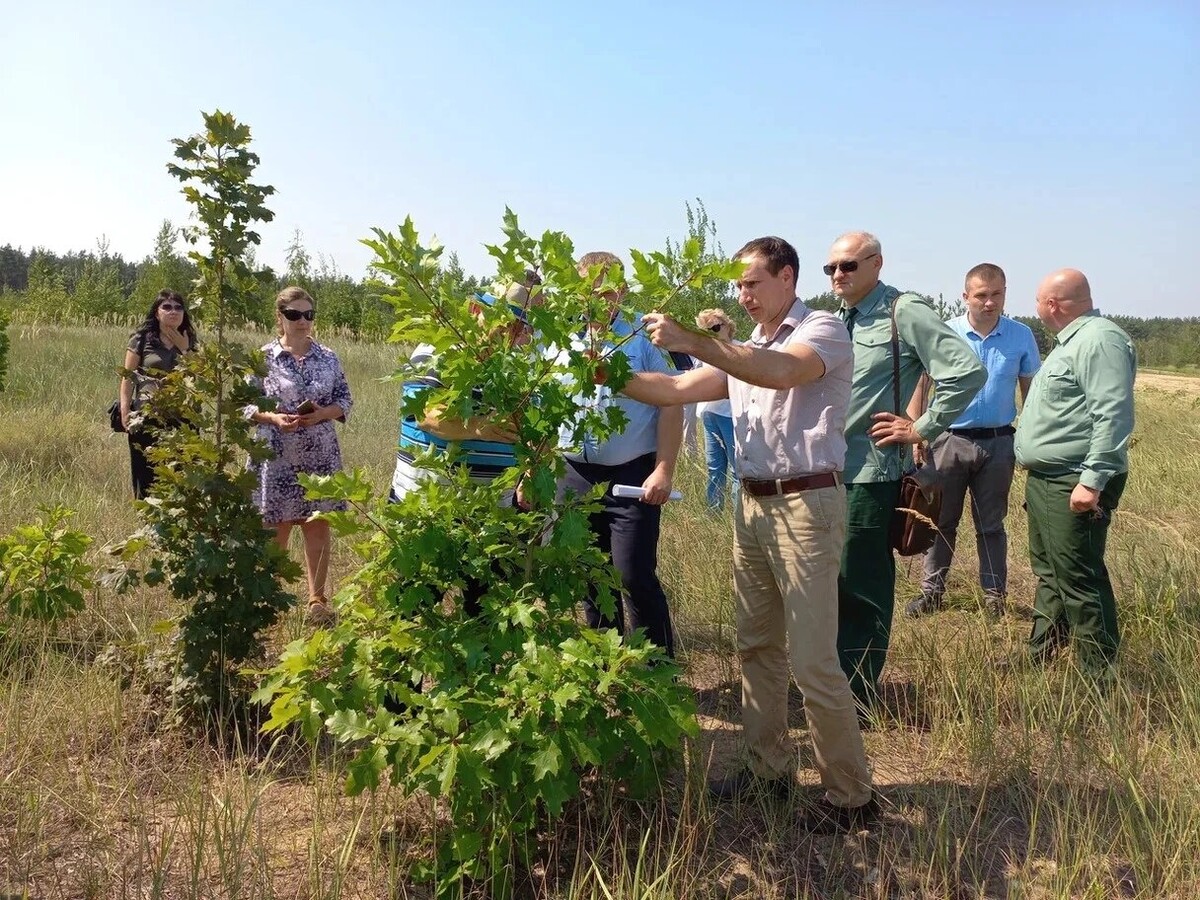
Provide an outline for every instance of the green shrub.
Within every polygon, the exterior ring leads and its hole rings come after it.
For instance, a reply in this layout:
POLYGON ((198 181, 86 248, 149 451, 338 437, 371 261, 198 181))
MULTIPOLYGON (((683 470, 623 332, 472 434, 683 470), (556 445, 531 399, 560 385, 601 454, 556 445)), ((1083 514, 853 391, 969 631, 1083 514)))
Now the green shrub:
MULTIPOLYGON (((346 782, 351 793, 375 787, 386 777, 407 791, 423 790, 446 801, 450 818, 428 872, 442 897, 458 896, 465 878, 490 880, 493 897, 510 895, 514 863, 527 863, 538 826, 558 817, 592 772, 637 791, 656 784, 681 754, 684 736, 697 732, 693 700, 672 662, 639 634, 629 639, 586 628, 575 612, 592 589, 609 616, 620 599, 620 579, 587 530, 598 494, 555 505, 555 481, 565 465, 557 443, 562 427, 603 438, 622 430, 626 418, 617 406, 597 404, 581 414, 576 394, 594 395, 599 374, 616 389, 628 378, 628 362, 595 333, 577 344, 580 320, 609 321, 607 304, 598 294, 624 285, 620 269, 579 275, 571 242, 559 232, 528 238, 508 212, 503 247, 491 247, 503 278, 519 282, 530 267, 542 274, 544 295, 527 313, 540 338, 529 344, 513 343, 510 311, 499 303, 478 322, 452 280, 438 283, 440 247, 422 247, 410 221, 395 235, 377 231, 375 268, 392 281, 383 294, 396 310, 395 340, 427 342, 440 349, 440 388, 405 398, 404 411, 420 417, 431 403, 466 421, 478 417, 513 425, 517 466, 488 485, 473 485, 451 453, 431 455, 420 463, 442 475, 392 505, 379 507, 358 474, 306 479, 310 495, 348 500, 357 512, 326 515, 340 533, 370 532, 358 549, 366 564, 337 597, 340 623, 291 645, 257 697, 272 702, 271 730, 297 722, 311 740, 323 730, 355 750, 346 782), (443 602, 469 584, 482 585, 478 616, 443 602), (520 482, 532 508, 525 512, 499 500, 520 482), (546 347, 572 348, 551 359, 546 347)), ((684 285, 733 274, 729 263, 701 260, 701 246, 690 239, 675 260, 632 252, 640 292, 627 300, 641 308, 668 309, 684 285), (666 273, 686 270, 677 282, 666 273)))
POLYGON ((0 600, 13 619, 30 619, 53 623, 66 619, 85 607, 84 591, 93 587, 93 568, 82 558, 93 540, 87 534, 68 528, 64 523, 75 513, 65 506, 39 507, 43 515, 34 524, 19 526, 0 542, 0 600))

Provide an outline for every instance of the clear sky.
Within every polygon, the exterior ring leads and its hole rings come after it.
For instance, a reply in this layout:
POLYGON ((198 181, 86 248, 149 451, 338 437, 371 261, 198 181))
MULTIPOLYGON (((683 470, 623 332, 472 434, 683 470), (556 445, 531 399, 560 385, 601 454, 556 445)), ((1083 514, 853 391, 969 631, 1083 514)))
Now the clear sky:
POLYGON ((260 261, 279 267, 292 232, 300 228, 309 254, 323 253, 358 278, 371 255, 358 241, 372 226, 393 227, 410 214, 423 234, 436 233, 475 275, 491 273, 482 244, 497 240, 504 205, 512 206, 528 230, 562 229, 580 249, 656 249, 685 233, 685 201, 703 198, 727 252, 764 233, 786 236, 800 251, 802 297, 828 288, 819 268, 835 235, 848 229, 870 229, 883 241, 886 281, 902 287, 957 297, 965 270, 979 261, 999 262, 1009 274, 1009 312, 1030 315, 1037 280, 1062 265, 1084 269, 1101 310, 1136 315, 1200 315, 1191 271, 1200 243, 1200 2, 876 3, 540 2, 305 3, 301 2, 5 2, 0 62, 0 244, 93 250, 100 235, 129 259, 146 256, 162 218, 183 224, 188 210, 166 170, 171 140, 200 130, 200 110, 226 109, 251 126, 262 163, 256 180, 276 186, 275 221, 264 227, 260 261))

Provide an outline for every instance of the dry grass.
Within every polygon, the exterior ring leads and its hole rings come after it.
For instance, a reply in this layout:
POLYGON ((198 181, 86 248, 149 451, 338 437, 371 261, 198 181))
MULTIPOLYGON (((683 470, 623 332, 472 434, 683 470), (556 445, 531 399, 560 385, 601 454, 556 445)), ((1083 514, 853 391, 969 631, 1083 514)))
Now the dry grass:
MULTIPOLYGON (((703 733, 655 803, 633 803, 611 787, 592 783, 556 829, 542 836, 542 857, 527 877, 526 895, 565 898, 1026 897, 1031 898, 1200 897, 1200 690, 1196 649, 1200 631, 1200 529, 1191 510, 1200 485, 1195 417, 1200 397, 1186 385, 1142 379, 1131 481, 1111 535, 1109 559, 1118 588, 1124 638, 1121 684, 1109 698, 1090 694, 1066 657, 1045 672, 1000 670, 992 662, 1022 645, 1031 586, 1017 486, 1011 519, 1011 594, 1018 612, 995 625, 978 612, 970 528, 963 529, 949 612, 916 622, 897 619, 883 712, 866 741, 887 811, 879 829, 845 838, 809 837, 795 828, 795 809, 765 802, 714 808, 702 795, 703 777, 734 764, 739 756, 739 675, 732 651, 731 525, 704 512, 699 463, 685 463, 680 476, 687 498, 669 510, 661 554, 689 680, 698 693, 703 733)), ((282 740, 242 754, 197 739, 164 721, 154 666, 170 606, 158 591, 121 598, 97 592, 83 616, 53 637, 25 627, 0 637, 0 897, 325 898, 429 897, 428 888, 408 882, 406 870, 427 848, 439 810, 388 790, 364 798, 344 797, 336 751, 282 740)), ((0 397, 0 532, 28 519, 40 502, 64 502, 80 511, 76 522, 102 544, 131 530, 125 441, 106 432, 103 411, 114 394, 122 337, 117 330, 14 327, 10 391, 0 397)), ((397 389, 378 381, 395 359, 389 348, 333 341, 348 368, 357 406, 343 437, 344 456, 382 486, 391 474, 397 389)), ((799 696, 791 704, 804 781, 815 783, 799 696)), ((916 564, 901 563, 900 603, 915 592, 916 564)), ((271 638, 276 647, 302 631, 294 615, 271 638)), ((347 547, 338 547, 334 569, 342 577, 354 563, 347 547)))

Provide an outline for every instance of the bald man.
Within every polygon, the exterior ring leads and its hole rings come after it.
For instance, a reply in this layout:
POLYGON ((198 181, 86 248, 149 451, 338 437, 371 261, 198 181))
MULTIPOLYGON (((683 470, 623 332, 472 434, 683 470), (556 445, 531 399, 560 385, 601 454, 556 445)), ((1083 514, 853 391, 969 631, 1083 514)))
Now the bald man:
POLYGON ((1106 682, 1111 677, 1119 643, 1115 598, 1103 556, 1110 520, 1127 481, 1129 443, 1134 425, 1133 387, 1137 363, 1130 336, 1095 310, 1087 277, 1076 269, 1063 269, 1045 278, 1037 289, 1036 310, 1043 323, 1057 334, 1055 346, 1034 378, 1016 431, 1015 446, 1016 462, 1028 470, 1026 493, 1031 567, 1037 579, 1033 629, 1028 643, 1032 660, 1044 664, 1072 637, 1084 671, 1106 682))
POLYGON ((923 298, 887 285, 879 280, 884 258, 879 239, 866 232, 851 232, 836 239, 823 270, 830 277, 832 289, 841 301, 840 314, 852 337, 854 358, 853 379, 845 432, 847 448, 844 473, 847 498, 847 531, 838 583, 838 652, 863 716, 873 706, 889 643, 894 608, 895 562, 890 543, 890 523, 899 498, 902 475, 909 460, 908 447, 934 440, 958 419, 986 381, 986 368, 964 339, 952 330, 923 298), (921 374, 926 372, 935 389, 931 403, 914 421, 904 414, 921 374), (893 310, 898 338, 899 403, 895 401, 891 321, 893 310))

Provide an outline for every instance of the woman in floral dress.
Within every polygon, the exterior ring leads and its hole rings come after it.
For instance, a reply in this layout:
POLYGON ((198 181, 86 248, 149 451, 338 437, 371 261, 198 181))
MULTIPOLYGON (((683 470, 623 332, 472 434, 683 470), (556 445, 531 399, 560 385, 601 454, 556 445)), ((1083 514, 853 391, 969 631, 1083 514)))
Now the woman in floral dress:
POLYGON ((258 438, 268 444, 274 455, 267 461, 249 464, 258 476, 254 497, 266 525, 275 529, 277 542, 286 549, 293 525, 299 524, 303 535, 309 595, 307 618, 315 624, 327 624, 335 617, 326 595, 331 542, 329 523, 308 518, 315 512, 345 510, 345 502, 307 500, 297 474, 329 475, 342 469, 341 453, 332 421, 344 422, 353 402, 338 356, 311 338, 316 307, 309 293, 298 287, 287 287, 276 298, 278 338, 262 348, 266 356, 267 374, 262 384, 264 395, 275 400, 275 409, 267 412, 252 406, 249 418, 258 425, 258 438))

